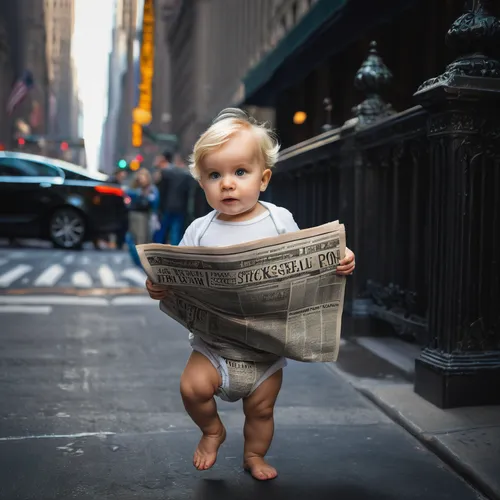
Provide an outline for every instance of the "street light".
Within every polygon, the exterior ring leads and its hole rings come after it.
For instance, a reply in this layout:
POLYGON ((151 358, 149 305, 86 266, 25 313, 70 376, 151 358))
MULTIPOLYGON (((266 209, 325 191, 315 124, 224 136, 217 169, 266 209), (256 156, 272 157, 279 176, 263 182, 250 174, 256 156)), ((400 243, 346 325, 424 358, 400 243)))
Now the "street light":
POLYGON ((307 114, 303 111, 296 111, 293 117, 293 123, 297 125, 301 125, 302 124, 306 121, 307 117, 307 114))

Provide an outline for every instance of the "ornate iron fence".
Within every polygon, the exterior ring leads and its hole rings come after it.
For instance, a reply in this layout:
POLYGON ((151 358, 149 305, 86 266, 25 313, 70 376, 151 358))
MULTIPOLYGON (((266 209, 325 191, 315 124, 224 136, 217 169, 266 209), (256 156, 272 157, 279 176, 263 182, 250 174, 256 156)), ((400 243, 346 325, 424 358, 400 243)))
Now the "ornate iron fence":
POLYGON ((346 224, 348 244, 357 252, 357 268, 346 293, 346 309, 353 315, 368 315, 388 321, 399 333, 415 337, 424 348, 416 364, 415 390, 430 401, 443 407, 491 403, 500 404, 500 392, 490 390, 500 379, 500 119, 494 110, 500 100, 500 26, 498 6, 490 0, 475 0, 471 9, 454 22, 447 35, 447 43, 462 54, 441 75, 422 84, 415 94, 416 107, 397 114, 381 97, 380 89, 391 82, 391 74, 382 61, 373 41, 368 56, 355 77, 355 85, 366 94, 366 99, 353 109, 353 117, 340 128, 325 132, 310 140, 283 151, 272 183, 271 200, 292 210, 300 228, 315 226, 337 218, 346 224))

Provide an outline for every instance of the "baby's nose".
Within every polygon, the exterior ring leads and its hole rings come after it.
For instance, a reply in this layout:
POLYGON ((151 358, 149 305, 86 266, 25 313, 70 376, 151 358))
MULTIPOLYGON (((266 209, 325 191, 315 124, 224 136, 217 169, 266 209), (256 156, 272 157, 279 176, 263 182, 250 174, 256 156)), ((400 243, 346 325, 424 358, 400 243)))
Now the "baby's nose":
POLYGON ((221 182, 222 189, 230 189, 234 187, 234 183, 232 179, 229 177, 223 177, 221 181, 221 182))

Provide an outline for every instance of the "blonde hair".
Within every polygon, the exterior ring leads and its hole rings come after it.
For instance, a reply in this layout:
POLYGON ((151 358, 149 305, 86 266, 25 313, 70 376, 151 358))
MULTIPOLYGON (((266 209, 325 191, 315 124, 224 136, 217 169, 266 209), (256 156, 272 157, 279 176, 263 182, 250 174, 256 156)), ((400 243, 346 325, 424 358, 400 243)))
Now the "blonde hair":
POLYGON ((140 185, 139 183, 139 179, 143 174, 146 178, 147 186, 148 187, 152 185, 152 178, 151 174, 148 169, 144 168, 140 168, 136 173, 131 184, 132 189, 136 189, 141 186, 140 185))
POLYGON ((274 132, 264 123, 258 123, 239 108, 226 108, 220 112, 212 124, 199 138, 194 147, 193 152, 189 159, 189 168, 192 175, 195 179, 199 179, 199 167, 205 156, 221 147, 230 140, 232 136, 242 130, 249 130, 253 132, 259 146, 259 151, 264 161, 265 169, 272 169, 278 160, 280 145, 274 132))

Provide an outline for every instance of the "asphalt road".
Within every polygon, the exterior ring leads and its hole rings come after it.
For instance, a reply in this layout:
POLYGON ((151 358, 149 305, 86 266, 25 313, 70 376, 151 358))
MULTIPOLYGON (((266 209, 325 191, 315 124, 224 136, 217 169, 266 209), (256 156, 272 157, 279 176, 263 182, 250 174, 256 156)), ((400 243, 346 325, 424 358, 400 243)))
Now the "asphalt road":
POLYGON ((280 477, 269 483, 259 483, 242 471, 242 423, 241 404, 218 404, 229 435, 212 470, 198 473, 190 462, 200 434, 184 412, 178 390, 179 376, 189 354, 187 333, 164 315, 144 297, 61 297, 53 294, 49 296, 17 296, 0 310, 0 500, 90 499, 95 500, 267 499, 434 500, 465 500, 481 498, 435 456, 368 402, 326 364, 289 363, 276 410, 276 436, 268 458, 278 469, 280 477))

